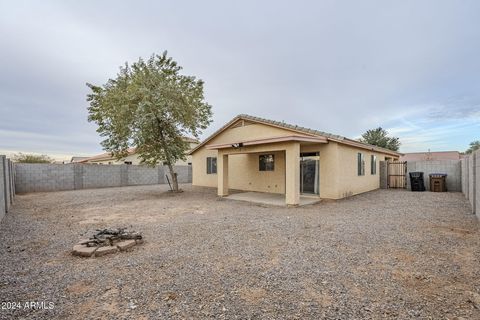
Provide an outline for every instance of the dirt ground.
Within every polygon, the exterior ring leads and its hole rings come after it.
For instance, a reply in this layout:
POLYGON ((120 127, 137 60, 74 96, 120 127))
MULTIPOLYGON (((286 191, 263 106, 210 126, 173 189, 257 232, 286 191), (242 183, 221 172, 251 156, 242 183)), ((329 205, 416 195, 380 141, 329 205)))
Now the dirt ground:
POLYGON ((18 195, 13 209, 0 224, 0 294, 2 302, 0 318, 71 319, 395 319, 480 319, 480 225, 476 216, 469 215, 469 206, 461 193, 416 193, 394 190, 380 190, 338 201, 327 201, 300 208, 269 207, 216 198, 215 190, 184 185, 184 194, 167 193, 165 186, 145 186, 18 195), (146 242, 130 251, 94 258, 83 258, 70 255, 73 245, 99 228, 124 226, 142 232, 146 242), (40 302, 36 308, 24 306, 27 301, 40 302), (22 305, 13 309, 12 302, 22 305))

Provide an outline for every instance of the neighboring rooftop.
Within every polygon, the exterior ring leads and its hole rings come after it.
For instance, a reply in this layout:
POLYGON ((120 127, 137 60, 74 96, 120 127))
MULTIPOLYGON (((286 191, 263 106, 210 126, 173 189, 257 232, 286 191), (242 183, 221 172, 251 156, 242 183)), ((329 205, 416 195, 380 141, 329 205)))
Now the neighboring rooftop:
POLYGON ((91 157, 79 156, 73 156, 71 159, 70 163, 75 163, 83 161, 81 160, 85 160, 91 157))
MULTIPOLYGON (((99 161, 110 160, 114 159, 113 155, 109 152, 106 152, 104 153, 90 157, 81 161, 79 161, 83 163, 91 161, 99 161)), ((128 148, 127 151, 128 155, 130 155, 135 154, 136 150, 136 148, 128 148)))
POLYGON ((421 152, 407 153, 403 154, 400 158, 401 161, 425 161, 446 160, 457 160, 461 159, 461 154, 457 151, 448 151, 432 152, 429 151, 425 152, 421 152))
POLYGON ((200 141, 198 139, 184 136, 183 139, 185 142, 192 143, 200 143, 200 141))
MULTIPOLYGON (((101 161, 110 160, 114 159, 113 155, 109 152, 104 152, 106 153, 99 154, 91 157, 87 157, 77 162, 86 163, 84 162, 95 161, 101 161)), ((200 142, 196 139, 188 137, 184 137, 184 141, 190 143, 198 143, 200 142)), ((128 156, 136 153, 136 148, 134 147, 132 148, 128 148, 127 150, 128 156)))

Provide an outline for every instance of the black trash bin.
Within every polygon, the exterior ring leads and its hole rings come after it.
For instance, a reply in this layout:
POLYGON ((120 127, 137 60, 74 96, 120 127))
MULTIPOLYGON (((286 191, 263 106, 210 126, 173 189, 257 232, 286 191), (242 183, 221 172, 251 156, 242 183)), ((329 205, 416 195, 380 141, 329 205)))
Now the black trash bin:
POLYGON ((410 177, 411 191, 425 191, 425 187, 424 183, 423 172, 410 172, 409 175, 410 177))

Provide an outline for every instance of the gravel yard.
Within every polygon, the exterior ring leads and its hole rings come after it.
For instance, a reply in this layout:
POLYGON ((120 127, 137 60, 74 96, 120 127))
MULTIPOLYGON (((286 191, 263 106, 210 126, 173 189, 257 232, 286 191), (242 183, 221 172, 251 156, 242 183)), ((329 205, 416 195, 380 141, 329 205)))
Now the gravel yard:
POLYGON ((429 319, 480 318, 480 225, 477 218, 469 214, 468 204, 461 193, 417 193, 395 190, 380 190, 338 201, 327 201, 300 208, 267 207, 217 198, 213 189, 183 186, 185 193, 173 194, 166 192, 166 187, 159 185, 18 195, 13 209, 0 224, 0 295, 3 303, 0 318, 99 319, 199 319, 208 318, 231 319, 429 319), (98 228, 123 226, 142 232, 146 242, 130 251, 94 258, 83 258, 70 255, 73 245, 98 228), (48 310, 5 310, 5 302, 52 301, 55 308, 48 310))

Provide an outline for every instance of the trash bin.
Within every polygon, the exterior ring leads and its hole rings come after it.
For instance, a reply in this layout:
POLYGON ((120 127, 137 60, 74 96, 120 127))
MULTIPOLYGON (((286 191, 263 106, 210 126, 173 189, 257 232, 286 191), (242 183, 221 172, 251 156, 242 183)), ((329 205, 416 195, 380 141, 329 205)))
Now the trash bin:
POLYGON ((429 175, 430 177, 430 191, 433 192, 445 192, 447 191, 446 184, 446 180, 447 174, 438 173, 434 173, 429 175))
POLYGON ((425 191, 425 187, 424 183, 423 172, 411 172, 409 173, 410 179, 411 191, 425 191))

